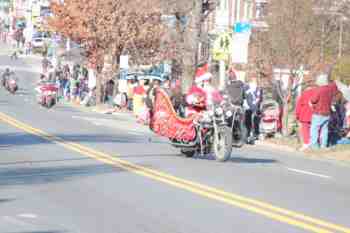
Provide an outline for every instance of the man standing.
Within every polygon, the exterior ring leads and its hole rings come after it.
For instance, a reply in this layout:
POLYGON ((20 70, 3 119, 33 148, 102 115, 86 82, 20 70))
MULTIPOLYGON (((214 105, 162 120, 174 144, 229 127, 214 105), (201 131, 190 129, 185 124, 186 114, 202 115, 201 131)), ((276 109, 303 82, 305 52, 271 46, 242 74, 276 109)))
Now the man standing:
POLYGON ((319 87, 315 91, 315 92, 310 101, 313 111, 311 123, 311 148, 313 149, 326 148, 328 145, 328 127, 331 111, 332 101, 338 91, 336 84, 333 82, 329 83, 327 74, 320 74, 317 78, 316 83, 319 87))
POLYGON ((255 140, 258 139, 259 134, 260 114, 260 107, 263 100, 263 90, 258 86, 257 77, 252 77, 246 89, 247 89, 245 95, 246 98, 244 102, 244 106, 246 110, 246 116, 245 123, 247 128, 248 134, 248 142, 253 144, 255 140))

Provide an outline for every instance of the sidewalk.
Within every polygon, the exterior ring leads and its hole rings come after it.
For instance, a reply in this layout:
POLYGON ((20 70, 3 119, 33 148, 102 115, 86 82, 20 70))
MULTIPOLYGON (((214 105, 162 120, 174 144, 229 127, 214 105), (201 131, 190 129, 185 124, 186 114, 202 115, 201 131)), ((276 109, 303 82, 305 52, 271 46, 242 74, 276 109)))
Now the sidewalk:
POLYGON ((256 141, 256 146, 265 148, 269 148, 275 151, 289 152, 297 156, 302 156, 314 159, 318 159, 330 161, 334 161, 343 162, 349 165, 350 161, 350 145, 342 145, 334 147, 331 147, 327 149, 313 150, 300 151, 299 149, 300 147, 294 142, 290 139, 282 138, 280 139, 273 139, 261 141, 256 141))

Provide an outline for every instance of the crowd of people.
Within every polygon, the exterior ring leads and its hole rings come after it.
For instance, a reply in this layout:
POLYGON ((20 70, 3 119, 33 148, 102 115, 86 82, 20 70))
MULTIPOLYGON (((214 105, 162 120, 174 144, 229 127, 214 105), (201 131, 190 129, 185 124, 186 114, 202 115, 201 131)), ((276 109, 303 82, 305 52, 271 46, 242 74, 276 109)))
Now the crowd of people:
MULTIPOLYGON (((224 90, 219 90, 213 86, 213 76, 209 71, 207 65, 203 65, 197 69, 193 85, 185 96, 181 94, 180 81, 168 79, 163 80, 159 79, 154 80, 134 78, 114 80, 110 79, 103 83, 102 100, 111 107, 106 113, 111 113, 117 111, 131 111, 139 123, 148 124, 153 101, 155 88, 162 87, 171 99, 175 111, 182 117, 190 117, 190 115, 204 110, 213 103, 223 101, 223 96, 228 96, 233 105, 239 106, 245 111, 245 125, 247 132, 247 144, 259 139, 263 134, 264 119, 268 114, 264 107, 264 90, 259 84, 257 78, 251 77, 245 82, 237 78, 237 73, 231 68, 227 74, 227 81, 224 90)), ((307 87, 297 99, 295 113, 299 126, 300 137, 303 143, 302 150, 309 149, 326 148, 332 145, 350 142, 350 102, 346 101, 338 90, 336 82, 330 82, 327 74, 319 74, 316 80, 316 85, 307 87)), ((46 57, 42 64, 45 79, 56 82, 59 87, 59 96, 69 101, 88 106, 96 103, 96 86, 89 86, 89 72, 85 67, 75 64, 72 69, 67 65, 54 68, 46 57)), ((274 124, 274 130, 272 135, 280 134, 282 130, 282 105, 277 103, 277 111, 275 118, 270 118, 266 121, 274 124)))
POLYGON ((343 95, 338 88, 337 82, 330 81, 328 74, 322 73, 317 77, 315 86, 310 86, 306 88, 298 99, 296 105, 296 118, 300 124, 300 137, 302 138, 303 144, 302 150, 309 149, 327 148, 330 146, 338 144, 350 144, 350 101, 345 99, 343 95))
POLYGON ((78 104, 80 104, 89 96, 91 97, 93 90, 88 88, 88 73, 86 68, 76 63, 72 68, 67 64, 63 65, 57 65, 56 68, 46 56, 42 60, 42 74, 41 72, 39 83, 45 82, 49 82, 57 84, 58 89, 58 98, 78 104))
POLYGON ((213 84, 214 79, 206 64, 198 68, 196 74, 193 84, 185 96, 181 95, 180 81, 167 79, 165 81, 155 80, 151 82, 148 80, 138 80, 136 79, 127 81, 127 91, 117 94, 115 102, 117 106, 116 111, 124 107, 132 111, 140 123, 148 124, 149 120, 149 114, 154 98, 154 94, 153 90, 157 87, 161 87, 168 95, 173 105, 175 111, 182 117, 187 117, 205 110, 209 105, 223 101, 224 96, 228 95, 233 104, 238 105, 245 109, 246 116, 246 120, 245 124, 247 128, 249 139, 253 141, 258 139, 259 135, 259 128, 260 106, 263 100, 263 90, 259 87, 257 78, 251 78, 249 82, 245 83, 239 80, 233 71, 228 73, 227 85, 225 90, 218 90, 213 84), (120 95, 125 96, 123 104, 119 104, 121 99, 120 95))

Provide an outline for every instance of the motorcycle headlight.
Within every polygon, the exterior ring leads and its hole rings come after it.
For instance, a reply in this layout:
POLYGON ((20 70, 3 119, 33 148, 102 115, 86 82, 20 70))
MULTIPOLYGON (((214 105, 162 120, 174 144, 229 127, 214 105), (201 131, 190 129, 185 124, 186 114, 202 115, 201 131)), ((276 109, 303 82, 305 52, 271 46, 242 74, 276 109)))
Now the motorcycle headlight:
POLYGON ((218 115, 222 115, 223 113, 223 109, 220 107, 219 107, 215 109, 215 113, 218 115))
POLYGON ((232 111, 228 110, 226 113, 227 118, 228 117, 231 117, 233 115, 232 111))

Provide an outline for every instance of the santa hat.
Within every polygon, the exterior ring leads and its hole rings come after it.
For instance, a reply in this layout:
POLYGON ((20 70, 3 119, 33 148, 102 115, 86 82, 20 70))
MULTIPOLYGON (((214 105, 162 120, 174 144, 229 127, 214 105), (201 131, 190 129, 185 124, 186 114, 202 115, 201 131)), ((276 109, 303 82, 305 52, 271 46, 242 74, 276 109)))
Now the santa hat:
POLYGON ((208 72, 208 70, 206 66, 202 67, 201 67, 197 69, 195 77, 195 82, 198 83, 209 80, 212 78, 212 74, 208 72))

